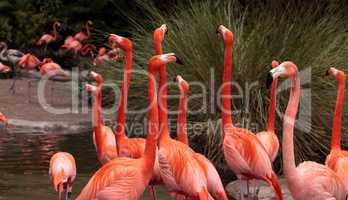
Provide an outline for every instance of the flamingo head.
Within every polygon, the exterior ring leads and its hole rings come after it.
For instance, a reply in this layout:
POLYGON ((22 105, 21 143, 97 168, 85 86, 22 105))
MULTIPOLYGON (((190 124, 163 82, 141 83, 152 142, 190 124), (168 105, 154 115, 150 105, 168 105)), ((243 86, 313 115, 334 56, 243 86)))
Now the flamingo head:
POLYGON ((93 71, 92 72, 91 70, 90 75, 94 80, 95 78, 95 80, 98 84, 102 84, 103 80, 103 77, 99 74, 93 71))
POLYGON ((272 63, 272 68, 274 68, 278 66, 279 64, 279 62, 275 60, 273 60, 272 63))
POLYGON ((6 123, 5 124, 7 128, 8 125, 8 119, 4 114, 0 113, 0 122, 6 123))
POLYGON ((189 85, 187 81, 183 79, 180 75, 177 75, 176 80, 179 86, 181 92, 185 95, 188 93, 189 89, 189 85))
POLYGON ((96 95, 97 91, 97 87, 87 83, 86 85, 85 83, 85 87, 86 91, 90 92, 94 95, 96 95))
POLYGON ((225 45, 232 45, 233 43, 233 35, 232 31, 231 31, 224 26, 223 25, 219 25, 221 26, 217 26, 219 27, 217 28, 216 33, 220 33, 222 36, 224 40, 225 45))
POLYGON ((57 22, 54 23, 54 27, 56 27, 58 29, 62 28, 61 27, 61 23, 57 22))
POLYGON ((268 74, 266 84, 268 88, 269 88, 272 83, 273 79, 277 79, 278 77, 283 78, 287 78, 298 74, 298 70, 296 65, 292 62, 288 61, 285 61, 276 67, 271 70, 270 71, 268 74))
POLYGON ((90 20, 89 19, 86 23, 87 26, 92 26, 93 24, 94 23, 90 20))
POLYGON ((330 67, 326 72, 327 77, 328 75, 335 76, 335 77, 338 81, 342 81, 345 82, 345 75, 344 71, 339 70, 333 67, 330 67))
POLYGON ((110 34, 108 39, 110 44, 112 44, 113 48, 121 48, 123 51, 130 52, 132 51, 132 41, 127 38, 120 36, 119 36, 115 34, 110 34))
POLYGON ((164 54, 156 55, 150 58, 149 63, 148 61, 149 67, 155 67, 156 69, 156 70, 160 67, 166 67, 164 66, 168 63, 174 63, 183 64, 183 62, 174 54, 176 53, 166 53, 168 54, 164 54))
POLYGON ((154 39, 155 41, 159 41, 161 44, 163 41, 165 36, 168 32, 168 28, 166 24, 164 24, 162 25, 154 31, 154 39))

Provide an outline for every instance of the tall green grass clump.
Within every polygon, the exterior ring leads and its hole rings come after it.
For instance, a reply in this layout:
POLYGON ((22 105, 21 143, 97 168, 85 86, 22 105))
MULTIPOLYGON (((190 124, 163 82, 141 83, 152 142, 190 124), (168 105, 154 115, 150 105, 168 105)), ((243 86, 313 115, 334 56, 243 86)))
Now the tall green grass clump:
MULTIPOLYGON (((249 83, 250 94, 244 95, 242 99, 234 100, 232 108, 241 111, 234 114, 234 121, 245 127, 254 128, 254 132, 262 130, 266 127, 267 113, 269 101, 269 91, 264 87, 265 75, 270 68, 272 59, 281 61, 290 60, 297 64, 301 72, 302 92, 298 126, 295 132, 295 145, 297 160, 316 160, 322 162, 329 149, 329 145, 337 84, 334 79, 325 77, 325 72, 329 66, 334 66, 348 72, 348 18, 346 12, 337 4, 326 3, 325 6, 309 5, 301 7, 290 4, 282 10, 274 9, 271 4, 256 3, 244 5, 239 4, 236 0, 221 0, 216 2, 205 0, 188 2, 164 10, 158 8, 150 1, 137 1, 137 6, 146 17, 128 13, 124 13, 125 19, 130 21, 132 25, 130 32, 134 45, 135 61, 140 66, 146 66, 146 60, 154 54, 152 30, 164 23, 168 25, 169 31, 166 37, 164 46, 165 52, 176 52, 186 65, 182 66, 168 66, 169 80, 180 74, 189 82, 198 81, 202 83, 208 88, 205 94, 209 100, 212 95, 216 97, 217 89, 221 84, 224 54, 223 41, 215 32, 218 25, 223 24, 234 32, 233 75, 233 81, 237 81, 245 93, 245 88, 249 83), (211 90, 213 84, 216 90, 211 90), (256 85, 250 86, 254 81, 256 85)), ((202 148, 217 164, 223 160, 221 146, 218 133, 208 135, 202 148)), ((220 116, 220 112, 215 105, 218 100, 214 103, 208 102, 209 106, 199 114, 189 115, 189 119, 195 122, 206 123, 209 119, 218 120, 220 116)), ((283 113, 287 103, 289 90, 283 89, 278 95, 278 110, 283 113)), ((345 116, 342 138, 346 138, 348 131, 348 112, 343 112, 345 116)), ((194 99, 189 102, 190 109, 200 108, 201 104, 200 99, 194 99)), ((279 116, 276 123, 279 138, 281 138, 282 120, 279 116)), ((190 95, 203 93, 195 87, 191 87, 190 95)), ((284 81, 280 83, 280 88, 289 86, 288 82, 284 81)), ((232 95, 238 92, 236 88, 232 86, 232 95)), ((207 127, 206 132, 213 132, 207 127)))

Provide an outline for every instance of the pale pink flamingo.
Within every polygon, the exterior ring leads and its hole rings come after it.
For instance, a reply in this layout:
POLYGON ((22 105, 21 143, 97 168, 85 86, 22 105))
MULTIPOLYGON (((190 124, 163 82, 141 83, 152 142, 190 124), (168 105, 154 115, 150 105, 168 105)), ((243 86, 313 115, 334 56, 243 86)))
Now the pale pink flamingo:
POLYGON ((89 39, 90 35, 90 29, 93 24, 92 21, 88 20, 85 24, 85 26, 86 32, 80 32, 76 34, 75 34, 74 38, 79 41, 81 42, 85 40, 89 39))
MULTIPOLYGON (((270 98, 270 103, 269 107, 268 116, 267 129, 264 131, 260 132, 256 134, 257 137, 264 147, 272 163, 274 161, 278 153, 279 147, 279 141, 277 136, 275 132, 275 118, 276 98, 276 92, 278 81, 276 78, 272 83, 270 98)), ((280 63, 274 60, 275 61, 272 61, 272 68, 276 68, 280 63)))
POLYGON ((72 190, 72 186, 76 177, 76 165, 74 157, 69 153, 65 152, 58 152, 53 155, 50 160, 49 172, 49 176, 52 178, 53 186, 55 191, 59 192, 59 199, 61 199, 61 195, 64 191, 66 195, 66 200, 71 194, 72 190))
POLYGON ((345 73, 342 71, 332 67, 327 71, 327 75, 333 76, 337 79, 338 83, 336 106, 334 115, 332 131, 331 150, 329 154, 326 159, 326 165, 336 172, 337 174, 342 180, 344 182, 347 194, 348 194, 348 151, 344 150, 341 150, 341 144, 340 146, 341 136, 342 112, 343 102, 345 94, 345 73))
MULTIPOLYGON (((242 183, 242 180, 258 179, 266 182, 273 188, 277 200, 282 200, 282 193, 278 178, 274 171, 273 171, 271 162, 265 149, 258 139, 255 134, 248 130, 247 129, 235 127, 232 121, 231 112, 231 103, 230 99, 231 94, 230 87, 230 83, 232 75, 232 57, 233 33, 221 24, 216 31, 221 34, 223 38, 225 46, 225 56, 223 78, 223 82, 221 94, 222 102, 221 114, 222 120, 223 145, 224 155, 228 165, 242 183)), ((243 188, 241 186, 241 199, 244 199, 243 188)))
POLYGON ((93 107, 93 124, 94 128, 93 133, 93 141, 96 149, 99 162, 103 165, 113 159, 117 157, 116 141, 115 140, 114 134, 110 127, 102 125, 102 109, 101 105, 102 101, 102 89, 103 79, 101 75, 91 71, 90 74, 97 82, 97 87, 86 83, 86 90, 92 93, 94 98, 93 107))
MULTIPOLYGON (((205 172, 207 179, 207 185, 209 193, 215 198, 221 200, 229 200, 225 192, 224 187, 222 183, 219 175, 216 169, 212 163, 202 154, 196 153, 195 157, 198 161, 205 172)), ((178 116, 177 123, 177 129, 178 141, 182 142, 188 146, 187 127, 187 97, 189 89, 189 85, 179 74, 176 78, 180 89, 179 106, 178 116)))
POLYGON ((175 57, 172 55, 165 55, 161 56, 154 56, 149 61, 148 90, 148 100, 150 109, 145 151, 142 157, 136 158, 120 157, 116 158, 102 166, 93 176, 77 198, 76 200, 88 200, 92 199, 105 200, 109 199, 122 200, 132 200, 139 199, 152 178, 154 169, 154 165, 156 157, 157 143, 159 133, 158 128, 158 116, 156 84, 156 79, 154 79, 157 69, 162 62, 175 62, 175 57))
MULTIPOLYGON (((293 136, 294 129, 300 96, 300 80, 298 73, 297 66, 291 62, 287 61, 282 63, 277 67, 272 69, 269 74, 267 80, 270 80, 279 78, 289 78, 292 82, 290 93, 290 98, 285 113, 283 125, 283 134, 282 147, 283 165, 285 178, 288 184, 288 187, 294 199, 319 200, 324 200, 331 199, 342 200, 346 198, 346 192, 344 184, 337 174, 327 166, 311 161, 307 161, 303 162, 296 167, 294 151, 293 136)), ((271 81, 267 81, 269 86, 271 81)))
POLYGON ((59 27, 60 29, 61 24, 59 22, 55 22, 53 25, 53 34, 45 34, 41 36, 41 38, 36 41, 34 41, 34 44, 38 46, 45 45, 45 47, 44 51, 46 52, 48 44, 53 42, 57 40, 58 32, 59 27))
MULTIPOLYGON (((113 34, 110 34, 109 38, 109 42, 115 47, 122 49, 125 53, 125 60, 123 76, 124 78, 120 96, 118 97, 120 98, 119 107, 116 118, 116 125, 117 123, 115 134, 116 141, 118 153, 119 156, 122 157, 139 158, 143 156, 145 148, 145 139, 141 138, 128 138, 126 134, 126 114, 127 104, 129 85, 131 80, 131 76, 133 51, 132 42, 127 38, 113 34)), ((163 183, 160 174, 158 161, 156 156, 154 175, 151 180, 149 189, 154 199, 156 199, 155 189, 154 189, 153 185, 159 184, 163 183)))

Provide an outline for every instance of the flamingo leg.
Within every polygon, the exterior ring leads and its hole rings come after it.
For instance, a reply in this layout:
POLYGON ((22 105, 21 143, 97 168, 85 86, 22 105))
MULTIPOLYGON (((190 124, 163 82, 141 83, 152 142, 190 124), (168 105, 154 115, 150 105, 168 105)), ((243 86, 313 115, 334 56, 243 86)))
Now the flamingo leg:
POLYGON ((148 188, 150 193, 150 197, 151 196, 153 200, 157 200, 156 191, 155 187, 150 185, 148 188))
MULTIPOLYGON (((13 93, 11 94, 15 94, 15 84, 18 78, 17 70, 15 66, 14 67, 14 71, 13 72, 14 76, 13 81, 9 90, 13 93)), ((19 71, 18 72, 19 74, 19 71)))
POLYGON ((244 187, 243 180, 239 179, 240 189, 240 200, 244 200, 244 187))

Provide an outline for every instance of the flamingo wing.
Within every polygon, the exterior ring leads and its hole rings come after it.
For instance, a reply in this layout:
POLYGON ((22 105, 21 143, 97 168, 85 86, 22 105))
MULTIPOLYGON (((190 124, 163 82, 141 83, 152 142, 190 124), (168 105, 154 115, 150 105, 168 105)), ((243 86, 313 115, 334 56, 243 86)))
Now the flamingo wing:
MULTIPOLYGON (((299 173, 299 177, 301 177, 302 187, 303 192, 306 192, 306 196, 309 199, 345 199, 346 193, 344 185, 342 181, 335 172, 331 170, 331 169, 324 165, 319 164, 315 162, 308 161, 300 164, 297 168, 299 173)), ((300 192, 300 190, 296 192, 300 192)))
POLYGON ((91 199, 100 200, 109 200, 113 199, 122 200, 127 200, 138 199, 142 194, 146 187, 147 183, 142 173, 142 163, 139 161, 142 159, 121 158, 117 158, 104 165, 96 172, 82 191, 77 200, 87 200, 91 199))
POLYGON ((265 149, 269 157, 272 162, 274 161, 278 153, 279 149, 279 141, 277 137, 274 132, 267 131, 263 131, 258 133, 257 132, 256 136, 265 149))
POLYGON ((266 151, 255 135, 246 129, 234 127, 231 129, 224 130, 225 134, 224 143, 224 152, 227 163, 236 174, 238 176, 245 176, 250 178, 271 177, 272 175, 272 168, 270 160, 266 151))
POLYGON ((144 155, 145 145, 145 139, 141 138, 130 138, 122 141, 120 141, 121 146, 119 150, 119 156, 123 157, 138 158, 142 157, 143 153, 144 155))

